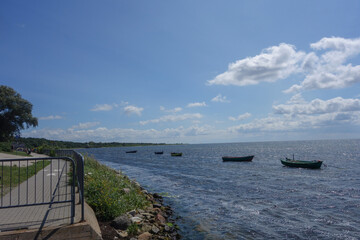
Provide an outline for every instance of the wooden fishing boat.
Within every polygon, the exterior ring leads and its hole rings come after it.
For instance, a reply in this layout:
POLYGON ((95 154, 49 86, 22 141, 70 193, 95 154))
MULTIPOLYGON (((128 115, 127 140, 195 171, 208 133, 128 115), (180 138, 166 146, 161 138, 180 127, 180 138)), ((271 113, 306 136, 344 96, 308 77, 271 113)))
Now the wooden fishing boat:
POLYGON ((308 161, 295 160, 293 159, 285 158, 285 160, 283 159, 281 159, 281 163, 286 166, 291 167, 303 168, 318 169, 321 167, 323 161, 318 160, 308 161))
POLYGON ((249 156, 236 157, 226 156, 222 157, 222 159, 224 162, 229 161, 244 162, 248 162, 252 161, 252 160, 254 157, 254 155, 251 155, 249 156))
POLYGON ((137 150, 133 150, 131 151, 126 151, 126 153, 137 153, 137 150))
POLYGON ((159 152, 155 152, 155 154, 163 154, 165 152, 161 151, 159 152))
POLYGON ((176 156, 181 157, 182 155, 182 153, 173 152, 172 151, 171 156, 176 156))

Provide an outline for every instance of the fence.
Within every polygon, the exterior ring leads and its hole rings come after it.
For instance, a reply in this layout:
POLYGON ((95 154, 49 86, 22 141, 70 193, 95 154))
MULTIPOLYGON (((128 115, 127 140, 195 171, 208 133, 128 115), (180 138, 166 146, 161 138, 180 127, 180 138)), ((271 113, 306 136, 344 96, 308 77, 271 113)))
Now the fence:
MULTIPOLYGON (((0 160, 0 209, 10 208, 14 208, 30 206, 49 205, 49 210, 54 204, 71 203, 71 224, 74 223, 75 211, 75 196, 76 186, 79 193, 79 204, 81 204, 81 221, 85 220, 84 219, 84 159, 80 154, 72 150, 55 150, 56 157, 40 158, 4 159, 0 160)), ((46 220, 48 212, 46 213, 41 228, 46 220)), ((49 150, 44 153, 50 155, 49 150)))
POLYGON ((84 221, 84 159, 82 155, 76 151, 74 150, 46 150, 43 152, 47 155, 53 155, 61 157, 68 157, 73 159, 75 163, 76 169, 75 173, 76 171, 75 177, 76 175, 76 181, 78 189, 79 195, 79 202, 81 205, 81 221, 84 221))

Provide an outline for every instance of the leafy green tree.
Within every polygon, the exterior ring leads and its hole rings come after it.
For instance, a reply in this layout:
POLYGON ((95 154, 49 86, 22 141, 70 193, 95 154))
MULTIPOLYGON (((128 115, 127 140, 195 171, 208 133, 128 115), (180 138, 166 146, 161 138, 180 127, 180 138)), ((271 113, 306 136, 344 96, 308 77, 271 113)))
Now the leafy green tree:
POLYGON ((9 140, 16 134, 20 134, 20 130, 31 127, 31 126, 36 127, 38 124, 38 119, 32 116, 32 104, 26 100, 22 98, 20 94, 13 89, 7 86, 0 85, 0 142, 9 140))

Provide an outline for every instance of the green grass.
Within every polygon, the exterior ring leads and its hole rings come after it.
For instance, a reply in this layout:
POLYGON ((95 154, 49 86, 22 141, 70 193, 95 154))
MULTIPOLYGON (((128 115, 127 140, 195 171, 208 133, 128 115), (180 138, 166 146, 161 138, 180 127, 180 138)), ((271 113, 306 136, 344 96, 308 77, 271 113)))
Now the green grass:
POLYGON ((2 153, 4 153, 17 156, 32 156, 22 151, 14 151, 8 152, 4 151, 0 151, 2 153))
POLYGON ((29 167, 21 167, 17 166, 18 162, 14 162, 13 161, 12 166, 4 166, 0 165, 0 177, 1 175, 0 184, 0 191, 2 187, 3 194, 6 194, 10 189, 10 184, 12 189, 13 188, 30 177, 34 175, 45 167, 50 164, 50 161, 37 161, 37 162, 33 164, 29 163, 29 167))
POLYGON ((139 187, 132 183, 130 181, 126 176, 120 174, 114 170, 98 162, 94 159, 88 156, 85 156, 85 170, 84 188, 86 201, 93 209, 98 219, 104 221, 112 220, 112 219, 131 210, 144 208, 150 204, 143 193, 141 191, 139 187), (126 193, 122 190, 126 188, 130 189, 130 193, 126 193))

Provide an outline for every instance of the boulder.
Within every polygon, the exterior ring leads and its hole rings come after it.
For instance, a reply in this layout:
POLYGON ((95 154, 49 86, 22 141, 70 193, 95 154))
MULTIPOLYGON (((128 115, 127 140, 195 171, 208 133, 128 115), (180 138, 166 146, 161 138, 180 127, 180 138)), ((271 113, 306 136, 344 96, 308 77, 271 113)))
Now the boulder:
POLYGON ((131 225, 131 221, 126 215, 122 215, 116 218, 111 222, 111 226, 115 228, 116 229, 125 230, 131 225))
POLYGON ((142 233, 142 234, 138 236, 138 240, 147 240, 151 239, 152 235, 152 234, 148 232, 146 232, 142 233))

